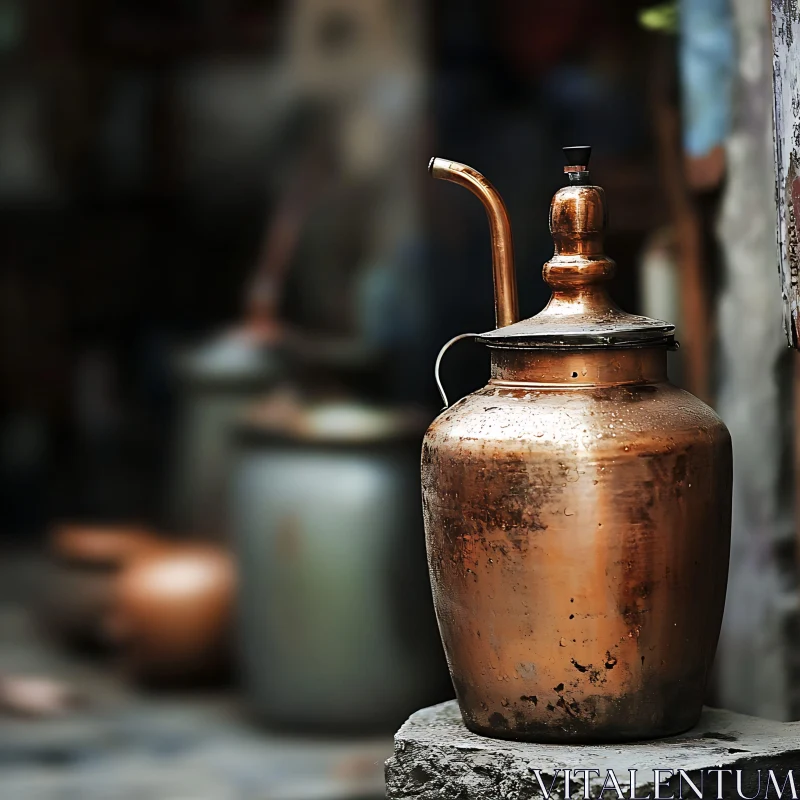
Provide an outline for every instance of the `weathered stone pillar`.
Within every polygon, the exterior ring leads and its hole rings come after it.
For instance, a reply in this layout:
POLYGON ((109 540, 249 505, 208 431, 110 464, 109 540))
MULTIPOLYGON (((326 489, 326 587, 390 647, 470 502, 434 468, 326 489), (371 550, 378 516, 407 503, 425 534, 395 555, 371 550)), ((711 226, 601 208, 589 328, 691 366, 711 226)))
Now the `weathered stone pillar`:
POLYGON ((794 589, 787 577, 792 575, 791 549, 786 546, 793 538, 792 507, 782 493, 782 468, 788 467, 790 409, 781 391, 781 382, 790 380, 787 343, 782 328, 782 308, 777 253, 773 151, 770 18, 767 3, 757 0, 731 0, 738 40, 738 70, 735 84, 733 129, 727 145, 728 174, 718 231, 724 262, 723 288, 719 306, 719 341, 721 350, 718 410, 732 433, 734 454, 733 534, 727 604, 717 659, 717 699, 720 705, 742 712, 784 720, 793 713, 787 678, 790 645, 786 631, 795 600, 794 589))

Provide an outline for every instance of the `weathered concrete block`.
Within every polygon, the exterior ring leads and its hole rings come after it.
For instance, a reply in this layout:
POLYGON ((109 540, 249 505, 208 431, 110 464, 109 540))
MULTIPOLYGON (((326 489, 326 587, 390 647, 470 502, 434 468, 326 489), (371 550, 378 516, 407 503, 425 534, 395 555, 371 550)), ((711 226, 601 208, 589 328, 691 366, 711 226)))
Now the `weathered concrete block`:
POLYGON ((548 745, 505 741, 478 736, 465 728, 455 700, 415 712, 395 736, 395 755, 386 762, 387 797, 391 800, 526 800, 530 798, 603 798, 683 798, 687 800, 700 796, 710 798, 797 798, 800 787, 800 723, 780 723, 706 707, 697 726, 683 735, 655 741, 608 745, 548 745), (657 780, 663 783, 656 791, 657 780))

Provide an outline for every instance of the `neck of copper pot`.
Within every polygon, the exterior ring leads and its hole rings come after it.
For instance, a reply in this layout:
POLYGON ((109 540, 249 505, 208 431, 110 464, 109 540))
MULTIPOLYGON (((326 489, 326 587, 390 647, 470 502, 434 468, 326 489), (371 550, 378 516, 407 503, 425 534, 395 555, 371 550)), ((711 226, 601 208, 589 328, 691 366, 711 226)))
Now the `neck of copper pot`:
MULTIPOLYGON (((573 318, 577 329, 588 319, 605 319, 619 312, 605 288, 615 272, 615 263, 604 254, 603 241, 607 220, 605 197, 602 188, 585 183, 563 187, 554 196, 550 211, 550 227, 555 247, 554 256, 544 265, 543 276, 553 292, 548 304, 537 319, 558 322, 573 318)), ((667 381, 667 354, 664 346, 630 348, 596 347, 564 349, 505 344, 491 348, 491 383, 495 385, 534 387, 595 387, 656 383, 667 381)))
POLYGON ((550 210, 550 229, 554 243, 554 255, 543 267, 543 277, 553 292, 547 311, 561 315, 580 315, 588 313, 603 313, 617 308, 607 293, 607 284, 616 271, 616 264, 604 253, 604 234, 608 217, 603 188, 590 185, 562 187, 553 198, 550 210))
POLYGON ((624 349, 603 348, 579 350, 550 350, 527 347, 511 348, 507 347, 491 348, 491 385, 514 387, 550 387, 577 388, 659 383, 667 380, 667 352, 664 346, 624 349))

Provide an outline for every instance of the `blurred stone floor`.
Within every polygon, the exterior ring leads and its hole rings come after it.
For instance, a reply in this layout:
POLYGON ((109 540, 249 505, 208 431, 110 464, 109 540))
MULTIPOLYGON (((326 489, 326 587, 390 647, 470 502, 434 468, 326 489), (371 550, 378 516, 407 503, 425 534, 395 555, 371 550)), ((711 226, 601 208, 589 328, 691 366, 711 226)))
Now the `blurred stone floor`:
POLYGON ((35 584, 36 560, 17 556, 0 562, 0 674, 50 678, 66 682, 85 698, 84 705, 62 717, 31 720, 0 714, 0 800, 366 800, 383 796, 383 763, 392 753, 392 736, 362 740, 329 740, 293 737, 264 730, 249 721, 241 700, 234 694, 145 694, 126 685, 107 665, 70 655, 54 646, 38 628, 24 600, 25 588, 35 584))

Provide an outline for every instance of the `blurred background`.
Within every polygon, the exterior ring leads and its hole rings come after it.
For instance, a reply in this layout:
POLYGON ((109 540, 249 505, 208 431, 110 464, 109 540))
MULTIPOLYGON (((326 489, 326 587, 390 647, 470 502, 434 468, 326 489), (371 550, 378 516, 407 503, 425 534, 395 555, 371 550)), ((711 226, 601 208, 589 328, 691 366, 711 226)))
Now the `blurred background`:
MULTIPOLYGON (((735 456, 734 540, 728 603, 710 703, 781 720, 800 718, 800 655, 795 562, 793 361, 782 332, 775 228, 768 3, 736 0, 594 2, 590 0, 139 0, 0 0, 0 798, 129 797, 177 799, 382 797, 382 767, 395 729, 417 708, 452 697, 430 602, 419 501, 418 458, 422 433, 441 407, 431 368, 440 346, 455 334, 493 328, 490 244, 483 208, 467 193, 430 181, 424 167, 433 154, 465 162, 485 173, 503 194, 513 220, 522 315, 539 312, 549 297, 539 271, 553 251, 546 220, 550 199, 563 180, 561 145, 592 144, 592 178, 606 189, 611 212, 607 251, 620 265, 612 292, 623 308, 676 322, 682 347, 670 364, 673 380, 716 407, 733 433, 735 456)), ((485 384, 489 360, 479 348, 464 343, 449 352, 442 374, 452 398, 485 384)))

